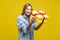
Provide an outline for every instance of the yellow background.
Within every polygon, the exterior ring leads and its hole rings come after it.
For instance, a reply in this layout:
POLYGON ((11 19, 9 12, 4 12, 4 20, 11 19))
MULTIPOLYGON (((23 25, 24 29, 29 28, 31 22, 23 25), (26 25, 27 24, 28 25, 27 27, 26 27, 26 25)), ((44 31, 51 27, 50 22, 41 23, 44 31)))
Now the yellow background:
POLYGON ((36 9, 45 11, 48 16, 49 14, 49 19, 46 24, 45 22, 40 29, 36 31, 34 31, 34 39, 37 40, 60 40, 60 0, 0 0, 0 40, 18 40, 18 29, 16 25, 16 21, 18 16, 22 11, 22 9, 25 3, 30 3, 33 7, 33 9, 36 9))

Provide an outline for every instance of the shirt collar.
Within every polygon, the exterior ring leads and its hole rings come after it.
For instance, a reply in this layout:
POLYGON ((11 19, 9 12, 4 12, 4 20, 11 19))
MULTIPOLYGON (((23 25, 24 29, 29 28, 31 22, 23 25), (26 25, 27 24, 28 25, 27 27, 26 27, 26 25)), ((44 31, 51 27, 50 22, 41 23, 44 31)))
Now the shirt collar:
POLYGON ((27 18, 27 17, 24 13, 23 16, 26 20, 30 20, 30 18, 27 18))

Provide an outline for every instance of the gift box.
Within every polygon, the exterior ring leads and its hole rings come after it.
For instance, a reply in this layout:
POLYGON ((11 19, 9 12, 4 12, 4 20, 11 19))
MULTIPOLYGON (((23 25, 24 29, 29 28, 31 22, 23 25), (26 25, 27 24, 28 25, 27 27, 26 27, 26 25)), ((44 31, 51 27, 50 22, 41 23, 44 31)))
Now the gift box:
POLYGON ((48 16, 45 12, 38 10, 33 10, 32 12, 31 19, 33 15, 34 17, 35 15, 36 19, 35 21, 37 25, 42 22, 42 21, 45 16, 44 22, 47 22, 48 18, 48 16))

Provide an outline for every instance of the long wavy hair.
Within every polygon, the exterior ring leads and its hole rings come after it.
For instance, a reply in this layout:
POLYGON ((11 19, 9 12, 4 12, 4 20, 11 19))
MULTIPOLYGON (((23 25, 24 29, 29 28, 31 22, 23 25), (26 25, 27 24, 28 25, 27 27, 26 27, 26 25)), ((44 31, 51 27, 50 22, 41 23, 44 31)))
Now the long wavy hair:
POLYGON ((31 6, 32 10, 31 8, 31 12, 33 9, 31 4, 27 3, 26 3, 23 8, 22 14, 21 14, 22 16, 25 12, 25 9, 29 6, 31 6))

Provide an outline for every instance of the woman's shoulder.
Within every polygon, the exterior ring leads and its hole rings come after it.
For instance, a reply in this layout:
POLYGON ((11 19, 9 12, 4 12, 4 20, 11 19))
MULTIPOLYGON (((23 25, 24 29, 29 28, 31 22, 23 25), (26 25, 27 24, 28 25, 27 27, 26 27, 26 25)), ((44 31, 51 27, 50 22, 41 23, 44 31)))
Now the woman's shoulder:
POLYGON ((18 15, 18 18, 22 18, 23 16, 22 15, 18 15))

